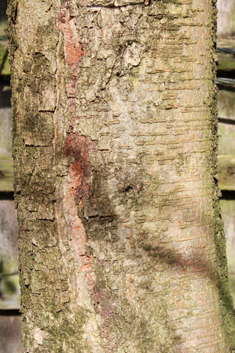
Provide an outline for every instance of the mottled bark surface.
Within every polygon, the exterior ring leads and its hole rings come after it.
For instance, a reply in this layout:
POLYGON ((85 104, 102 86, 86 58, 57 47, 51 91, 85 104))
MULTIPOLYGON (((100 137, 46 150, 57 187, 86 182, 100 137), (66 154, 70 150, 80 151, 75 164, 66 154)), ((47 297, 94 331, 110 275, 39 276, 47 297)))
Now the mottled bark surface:
POLYGON ((26 352, 107 353, 169 353, 184 352, 226 353, 233 349, 234 318, 232 301, 228 289, 224 237, 218 209, 218 191, 214 179, 216 161, 217 129, 215 77, 215 0, 144 1, 140 0, 73 0, 69 1, 11 0, 8 7, 13 97, 14 131, 15 187, 19 226, 19 255, 22 301, 23 338, 26 352))

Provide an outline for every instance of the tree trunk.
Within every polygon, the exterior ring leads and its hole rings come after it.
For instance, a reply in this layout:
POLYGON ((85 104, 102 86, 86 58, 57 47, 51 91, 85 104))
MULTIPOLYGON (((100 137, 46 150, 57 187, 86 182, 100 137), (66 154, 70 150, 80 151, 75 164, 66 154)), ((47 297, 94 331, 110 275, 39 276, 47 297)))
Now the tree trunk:
POLYGON ((217 134, 215 71, 215 56, 216 7, 215 0, 169 0, 165 1, 133 0, 10 0, 8 6, 14 124, 13 128, 15 172, 15 192, 19 226, 19 267, 22 297, 21 303, 23 338, 26 352, 106 353, 172 353, 183 352, 228 353, 234 346, 234 310, 228 287, 225 241, 218 203, 218 190, 215 177, 217 134))

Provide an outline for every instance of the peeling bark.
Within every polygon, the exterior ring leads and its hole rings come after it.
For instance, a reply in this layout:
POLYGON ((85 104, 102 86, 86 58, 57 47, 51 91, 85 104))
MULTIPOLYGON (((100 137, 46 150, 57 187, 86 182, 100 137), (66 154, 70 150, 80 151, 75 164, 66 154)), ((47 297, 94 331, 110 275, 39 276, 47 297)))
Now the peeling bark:
POLYGON ((215 27, 216 5, 214 0, 171 0, 167 1, 93 0, 48 1, 10 0, 8 7, 9 26, 8 30, 12 80, 14 125, 13 129, 15 173, 15 190, 19 227, 19 267, 22 297, 21 310, 25 352, 108 353, 138 352, 159 353, 193 352, 224 353, 234 351, 234 309, 227 282, 227 269, 223 228, 221 223, 215 174, 217 142, 217 122, 215 76, 215 27))

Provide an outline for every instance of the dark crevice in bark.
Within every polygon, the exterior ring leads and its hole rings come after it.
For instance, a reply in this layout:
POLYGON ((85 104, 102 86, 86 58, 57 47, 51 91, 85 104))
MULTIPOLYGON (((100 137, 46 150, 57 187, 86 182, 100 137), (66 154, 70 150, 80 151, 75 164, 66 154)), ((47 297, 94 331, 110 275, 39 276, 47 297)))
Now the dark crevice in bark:
POLYGON ((110 4, 106 5, 95 5, 85 6, 83 7, 90 8, 101 8, 118 9, 125 8, 131 6, 142 6, 140 5, 149 6, 150 4, 150 0, 146 0, 142 2, 140 2, 127 4, 119 5, 110 4))
POLYGON ((108 221, 112 222, 115 218, 115 216, 107 216, 93 215, 95 216, 91 216, 87 219, 89 220, 94 219, 98 219, 102 222, 103 221, 108 221))

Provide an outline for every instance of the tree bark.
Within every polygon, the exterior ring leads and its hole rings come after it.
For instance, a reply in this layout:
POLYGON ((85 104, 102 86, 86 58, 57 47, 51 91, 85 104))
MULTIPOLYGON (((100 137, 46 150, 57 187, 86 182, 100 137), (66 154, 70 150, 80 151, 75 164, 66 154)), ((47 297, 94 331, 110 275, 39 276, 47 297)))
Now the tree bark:
POLYGON ((19 226, 19 262, 23 339, 26 352, 106 353, 122 353, 231 352, 234 346, 234 310, 228 287, 225 242, 218 201, 218 190, 216 181, 217 121, 215 75, 215 52, 216 8, 215 0, 170 0, 166 1, 132 0, 10 0, 8 6, 9 25, 8 30, 12 78, 13 129, 15 172, 15 192, 19 226))

